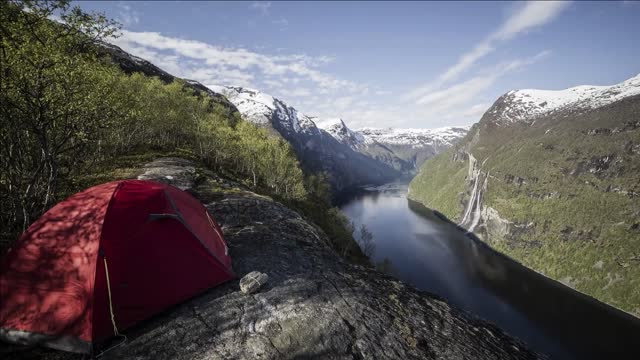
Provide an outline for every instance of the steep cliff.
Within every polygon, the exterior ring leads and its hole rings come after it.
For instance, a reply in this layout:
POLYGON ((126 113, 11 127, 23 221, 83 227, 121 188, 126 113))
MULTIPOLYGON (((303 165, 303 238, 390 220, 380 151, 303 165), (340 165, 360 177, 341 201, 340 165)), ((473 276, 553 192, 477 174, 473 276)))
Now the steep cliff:
POLYGON ((558 91, 524 90, 510 92, 499 98, 457 146, 426 163, 410 186, 410 197, 440 211, 482 237, 495 247, 529 266, 592 296, 640 316, 640 222, 640 98, 640 75, 621 83, 611 86, 584 86, 558 91))

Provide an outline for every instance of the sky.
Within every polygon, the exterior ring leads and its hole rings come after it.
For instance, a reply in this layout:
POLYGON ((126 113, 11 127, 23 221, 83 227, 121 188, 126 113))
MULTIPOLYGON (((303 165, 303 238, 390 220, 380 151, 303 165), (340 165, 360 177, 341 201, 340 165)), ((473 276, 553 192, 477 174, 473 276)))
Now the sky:
POLYGON ((350 128, 373 127, 432 128, 475 123, 499 96, 513 89, 560 89, 580 85, 611 85, 640 74, 640 1, 606 2, 197 2, 84 2, 76 3, 86 10, 103 12, 123 24, 120 36, 111 42, 177 76, 195 80, 207 85, 227 85, 253 88, 274 96, 310 116, 343 118, 350 128))

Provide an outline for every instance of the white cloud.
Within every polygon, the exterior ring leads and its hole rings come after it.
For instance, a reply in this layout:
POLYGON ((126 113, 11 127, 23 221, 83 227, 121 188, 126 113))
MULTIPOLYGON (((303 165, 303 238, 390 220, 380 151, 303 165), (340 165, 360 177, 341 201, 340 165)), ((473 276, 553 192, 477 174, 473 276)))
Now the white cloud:
POLYGON ((494 48, 489 41, 483 41, 477 45, 471 51, 467 53, 462 55, 456 64, 447 69, 447 71, 442 74, 439 79, 442 83, 453 79, 477 62, 481 58, 485 56, 494 50, 494 48))
POLYGON ((277 89, 285 87, 283 86, 285 85, 281 82, 276 80, 267 79, 262 82, 270 88, 274 88, 277 89))
MULTIPOLYGON (((289 22, 287 19, 281 16, 276 17, 271 14, 271 9, 272 3, 263 1, 257 1, 252 3, 249 7, 250 9, 259 12, 260 16, 264 18, 272 24, 278 27, 280 31, 284 31, 288 28, 289 22)), ((255 28, 259 25, 259 21, 256 19, 250 19, 246 22, 250 28, 255 28)))
MULTIPOLYGON (((307 88, 300 87, 292 88, 280 87, 282 88, 277 89, 277 93, 271 94, 277 97, 285 97, 289 98, 300 97, 307 97, 313 95, 312 91, 307 88)), ((295 107, 297 105, 293 103, 291 105, 295 107)))
POLYGON ((315 84, 318 88, 330 90, 341 89, 350 89, 354 91, 360 87, 353 82, 337 78, 317 69, 323 65, 332 62, 334 58, 326 55, 315 57, 301 54, 281 55, 269 55, 259 53, 242 48, 227 48, 213 45, 198 41, 165 36, 157 32, 134 32, 123 30, 122 35, 113 42, 134 54, 158 63, 177 75, 208 83, 220 83, 220 80, 212 77, 203 79, 197 76, 205 73, 211 75, 234 71, 232 79, 240 79, 245 83, 250 80, 256 73, 265 78, 281 77, 288 76, 292 82, 309 81, 315 84), (208 72, 195 72, 183 67, 185 60, 196 61, 201 68, 208 68, 208 72), (167 57, 173 60, 168 62, 167 57))
POLYGON ((119 20, 122 24, 127 25, 131 25, 139 23, 140 19, 139 17, 139 13, 134 10, 128 5, 122 2, 118 2, 117 7, 119 8, 117 20, 119 20))
POLYGON ((350 107, 350 105, 354 103, 355 99, 353 96, 346 96, 335 100, 335 101, 331 102, 331 106, 336 108, 336 110, 341 111, 342 111, 350 107))
POLYGON ((523 59, 519 59, 509 62, 502 63, 472 78, 440 90, 430 92, 417 99, 416 103, 419 105, 428 106, 431 111, 447 111, 454 110, 459 106, 473 99, 490 88, 499 78, 508 73, 525 67, 545 58, 550 55, 550 51, 545 50, 529 58, 523 59))
POLYGON ((463 117, 468 118, 478 118, 493 104, 489 103, 480 103, 472 106, 462 111, 460 115, 463 117))
POLYGON ((491 39, 504 40, 508 40, 519 34, 548 23, 556 17, 571 4, 569 1, 533 1, 527 3, 518 11, 508 18, 506 22, 491 36, 491 39))
POLYGON ((260 12, 263 16, 265 16, 269 15, 269 11, 272 4, 271 2, 267 1, 255 1, 257 2, 253 2, 250 6, 250 9, 256 10, 260 12))
POLYGON ((469 51, 460 56, 457 62, 444 71, 437 79, 424 85, 418 87, 404 95, 404 100, 413 100, 423 97, 428 93, 450 81, 454 80, 473 66, 481 59, 494 51, 498 43, 510 40, 520 34, 548 23, 556 17, 569 6, 570 2, 560 1, 533 1, 525 3, 506 19, 499 28, 476 45, 469 51))
POLYGON ((444 89, 428 93, 417 100, 417 104, 428 106, 432 109, 448 109, 472 99, 477 95, 492 86, 497 78, 495 75, 489 75, 485 76, 478 76, 444 89))

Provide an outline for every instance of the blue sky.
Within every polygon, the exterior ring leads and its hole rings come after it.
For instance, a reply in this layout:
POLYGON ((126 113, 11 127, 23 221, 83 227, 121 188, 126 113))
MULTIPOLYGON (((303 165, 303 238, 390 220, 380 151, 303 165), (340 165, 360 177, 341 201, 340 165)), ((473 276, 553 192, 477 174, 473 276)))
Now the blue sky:
POLYGON ((79 2, 85 10, 101 11, 123 23, 123 33, 114 43, 176 75, 200 81, 205 84, 237 85, 258 89, 282 99, 306 114, 323 117, 341 117, 352 129, 366 126, 427 128, 475 123, 498 96, 510 90, 524 88, 559 89, 583 84, 604 85, 617 83, 640 73, 640 2, 617 2, 352 2, 79 2))

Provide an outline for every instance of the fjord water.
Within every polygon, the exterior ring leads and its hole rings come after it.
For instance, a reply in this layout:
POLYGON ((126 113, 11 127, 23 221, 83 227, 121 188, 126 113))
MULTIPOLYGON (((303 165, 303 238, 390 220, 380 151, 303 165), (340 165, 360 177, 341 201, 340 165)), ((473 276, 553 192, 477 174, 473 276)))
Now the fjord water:
POLYGON ((524 342, 532 349, 555 359, 640 359, 640 319, 599 302, 545 277, 494 251, 471 234, 466 234, 452 223, 442 219, 423 206, 407 199, 407 185, 391 184, 386 186, 340 197, 338 204, 346 216, 359 228, 363 223, 372 234, 375 247, 372 259, 392 275, 422 290, 436 294, 457 307, 495 324, 508 333, 524 342))

